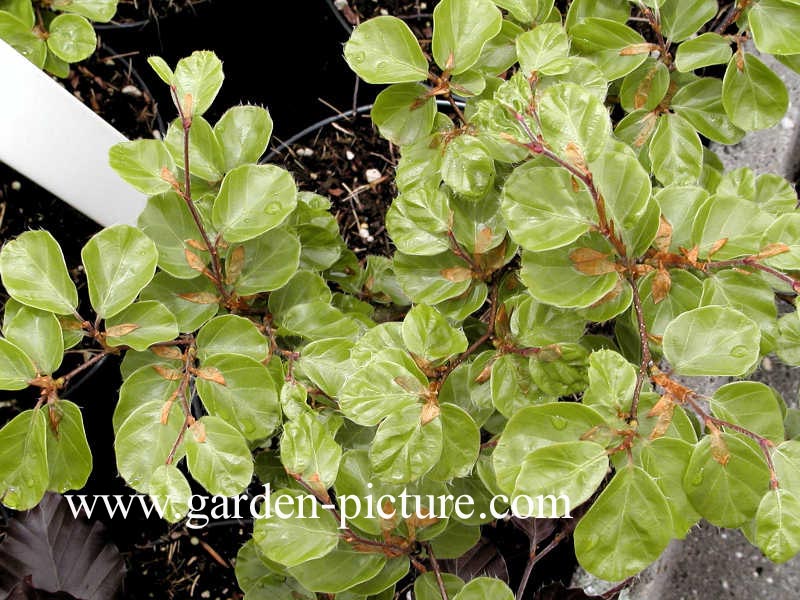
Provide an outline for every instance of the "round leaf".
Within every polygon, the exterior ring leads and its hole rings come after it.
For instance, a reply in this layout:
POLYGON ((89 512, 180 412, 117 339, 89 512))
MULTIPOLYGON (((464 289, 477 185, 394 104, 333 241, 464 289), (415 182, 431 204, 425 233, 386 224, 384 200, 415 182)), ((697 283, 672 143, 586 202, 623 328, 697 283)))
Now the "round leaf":
POLYGON ((273 122, 269 112, 264 108, 258 106, 245 105, 229 108, 214 126, 214 132, 220 144, 224 163, 224 171, 229 171, 236 167, 244 164, 257 162, 266 149, 273 130, 273 122))
POLYGON ((743 57, 737 54, 729 62, 723 79, 722 102, 726 112, 735 125, 747 131, 762 129, 775 125, 785 115, 789 102, 788 92, 785 85, 775 73, 755 56, 745 53, 743 57))
POLYGON ((178 334, 178 326, 174 315, 161 303, 154 301, 142 301, 133 304, 106 321, 106 343, 110 346, 126 346, 138 351, 144 351, 152 345, 159 342, 164 342, 174 339, 178 334))
POLYGON ((389 16, 380 16, 360 24, 353 32, 344 49, 345 58, 349 66, 367 83, 378 84, 385 84, 424 81, 427 77, 428 63, 414 35, 406 24, 398 18, 389 16))
POLYGON ((800 552, 800 500, 791 492, 781 489, 776 489, 765 494, 760 503, 755 518, 755 542, 768 558, 774 562, 779 563, 785 562, 800 552))
MULTIPOLYGON (((3 325, 3 333, 7 340, 19 348, 36 367, 36 371, 41 374, 53 374, 62 363, 64 351, 64 339, 61 325, 57 317, 52 313, 29 307, 21 304, 12 299, 6 303, 3 325)), ((22 374, 27 373, 27 360, 20 362, 13 361, 9 355, 5 369, 13 370, 16 363, 17 367, 23 366, 22 374)))
POLYGON ((40 502, 48 486, 49 476, 47 458, 47 418, 43 410, 24 410, 0 429, 0 496, 4 505, 15 510, 28 510, 40 502))
POLYGON ((241 247, 235 246, 230 249, 226 265, 228 273, 237 251, 243 254, 240 274, 231 282, 237 294, 245 296, 278 289, 285 285, 298 269, 301 251, 301 245, 297 238, 280 227, 256 239, 245 242, 241 247))
POLYGON ((90 56, 96 48, 97 40, 93 27, 86 19, 78 15, 63 14, 55 17, 50 24, 47 40, 48 49, 54 53, 57 57, 69 63, 81 61, 90 56))
POLYGON ((195 51, 190 56, 179 61, 174 72, 174 81, 177 99, 188 113, 186 116, 202 115, 212 104, 222 85, 223 79, 222 63, 212 51, 195 51), (186 103, 187 95, 191 97, 187 107, 186 103))
POLYGON ((432 52, 435 60, 441 69, 446 70, 453 74, 463 73, 476 63, 485 44, 501 31, 502 23, 502 16, 496 5, 489 0, 443 0, 434 9, 433 18, 434 24, 432 44, 432 52))
POLYGON ((197 336, 197 355, 200 361, 204 362, 214 355, 223 354, 241 354, 260 362, 266 360, 268 352, 267 338, 257 328, 253 322, 246 318, 234 315, 222 315, 211 320, 202 327, 197 336))
POLYGON ((434 361, 463 352, 467 349, 468 341, 462 330, 452 327, 436 308, 421 304, 412 308, 406 315, 402 329, 403 341, 410 352, 429 361, 434 361))
POLYGON ((177 170, 174 160, 163 142, 158 140, 136 140, 127 142, 121 142, 111 147, 109 151, 109 164, 122 179, 144 194, 150 195, 163 193, 172 189, 171 183, 162 176, 167 173, 169 178, 175 178, 177 170))
POLYGON ((207 415, 192 425, 186 435, 184 444, 189 472, 204 488, 214 495, 233 496, 242 493, 250 483, 253 473, 253 460, 247 443, 240 432, 221 418, 207 415))
POLYGON ((371 110, 370 116, 384 138, 395 144, 402 146, 413 143, 430 134, 437 110, 435 99, 427 96, 427 89, 419 83, 407 83, 390 85, 378 95, 371 110))
POLYGON ((152 502, 163 509, 163 518, 172 523, 178 522, 191 511, 191 498, 192 492, 189 482, 180 470, 174 465, 161 465, 153 473, 150 488, 150 494, 152 502))
POLYGON ((46 442, 49 477, 48 489, 60 493, 73 489, 82 489, 86 483, 92 470, 92 455, 86 436, 81 412, 78 406, 67 400, 62 399, 52 408, 58 420, 58 429, 56 434, 51 427, 47 427, 47 438, 46 442))

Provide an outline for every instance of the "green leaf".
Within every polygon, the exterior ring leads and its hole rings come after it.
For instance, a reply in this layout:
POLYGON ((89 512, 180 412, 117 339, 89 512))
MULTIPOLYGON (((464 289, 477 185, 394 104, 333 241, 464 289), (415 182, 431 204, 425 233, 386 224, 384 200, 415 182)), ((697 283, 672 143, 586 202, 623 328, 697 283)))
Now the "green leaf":
POLYGON ((670 542, 672 529, 668 503, 651 476, 639 467, 629 466, 619 471, 579 522, 574 534, 576 555, 579 562, 589 573, 608 581, 619 581, 636 574, 657 559, 670 542))
POLYGON ((427 94, 427 89, 419 83, 404 83, 392 85, 380 92, 376 98, 370 113, 373 122, 378 128, 382 137, 397 145, 401 146, 417 142, 431 132, 437 110, 435 99, 427 94))
POLYGON ((590 306, 600 300, 615 288, 619 279, 617 272, 606 273, 599 275, 587 275, 577 269, 570 257, 575 252, 582 248, 588 248, 610 256, 612 251, 606 240, 593 232, 579 238, 566 249, 559 249, 542 252, 522 252, 523 267, 519 275, 534 298, 541 302, 564 308, 582 308, 590 306))
POLYGON ((735 125, 728 116, 723 105, 722 94, 723 83, 718 78, 704 77, 680 88, 675 94, 671 102, 671 108, 693 126, 699 133, 712 140, 724 144, 732 144, 741 140, 744 135, 744 131, 735 125))
POLYGON ((238 166, 249 163, 256 163, 267 148, 273 129, 273 121, 267 109, 258 106, 246 105, 240 105, 228 109, 214 126, 214 132, 221 148, 224 165, 224 171, 229 171, 238 166))
POLYGON ((177 169, 175 163, 164 142, 157 140, 136 140, 116 144, 109 149, 109 164, 122 179, 144 194, 151 195, 163 193, 173 189, 170 180, 177 181, 176 177, 177 169))
POLYGON ((156 468, 151 479, 150 495, 154 502, 163 508, 163 518, 172 523, 176 523, 186 516, 191 510, 191 501, 192 491, 189 483, 185 476, 176 466, 172 465, 162 465, 156 468))
POLYGON ((442 427, 442 452, 438 462, 426 476, 437 481, 451 481, 457 478, 468 476, 471 472, 478 458, 480 447, 480 430, 470 415, 464 410, 455 405, 446 403, 440 403, 440 416, 442 427))
POLYGON ((478 355, 473 361, 466 361, 455 368, 447 377, 441 387, 438 397, 441 404, 448 403, 454 404, 465 410, 479 426, 483 425, 495 410, 492 404, 491 385, 482 378, 481 374, 487 367, 491 368, 490 362, 494 354, 491 350, 478 355))
POLYGON ((346 542, 340 541, 338 546, 320 558, 301 562, 289 569, 289 574, 295 578, 306 588, 314 591, 331 594, 337 594, 376 577, 382 570, 387 560, 385 556, 381 554, 360 552, 346 542))
POLYGON ((96 22, 104 23, 110 21, 116 12, 118 0, 53 0, 52 7, 60 11, 77 14, 96 22))
POLYGON ((128 346, 134 350, 141 351, 145 350, 155 343, 168 341, 178 337, 178 326, 174 315, 161 303, 154 301, 141 301, 131 305, 106 321, 106 343, 110 346, 128 346))
POLYGON ((510 418, 492 456, 498 484, 503 491, 511 493, 514 489, 523 462, 528 455, 535 450, 559 442, 574 442, 604 422, 603 417, 593 409, 577 403, 554 402, 546 404, 524 408, 510 418))
POLYGON ((191 280, 176 279, 165 272, 159 272, 142 292, 139 301, 154 300, 163 304, 176 318, 180 332, 192 332, 200 327, 217 313, 219 308, 217 292, 212 283, 202 276, 191 280))
POLYGON ((232 496, 243 493, 251 481, 253 473, 253 460, 246 441, 237 429, 221 418, 208 415, 203 417, 190 427, 184 441, 188 469, 193 478, 213 495, 232 496))
POLYGON ((574 152, 573 146, 577 146, 578 150, 587 161, 593 161, 599 158, 606 148, 608 139, 611 135, 611 128, 609 116, 602 102, 596 96, 576 84, 565 83, 548 87, 542 94, 539 105, 539 114, 543 136, 554 152, 563 158, 569 158, 574 152))
POLYGON ((406 315, 402 329, 403 340, 407 349, 414 354, 429 361, 435 361, 466 351, 468 344, 467 338, 462 331, 451 326, 445 318, 435 308, 421 304, 412 308, 406 315))
POLYGON ((661 103, 668 90, 670 79, 668 68, 661 62, 654 59, 648 59, 631 73, 626 76, 623 80, 619 95, 621 104, 626 111, 630 112, 641 109, 652 111, 661 103))
POLYGON ((574 0, 570 5, 566 16, 565 23, 567 30, 571 30, 574 25, 579 24, 591 17, 597 17, 614 21, 623 24, 627 21, 630 15, 630 6, 628 2, 621 0, 574 0))
POLYGON ((271 496, 268 516, 257 520, 254 528, 253 539, 265 557, 282 565, 293 567, 324 556, 337 547, 338 539, 337 523, 329 512, 316 505, 316 501, 287 490, 274 491, 271 496))
POLYGON ((520 67, 527 76, 534 74, 543 75, 562 75, 570 69, 569 54, 569 42, 565 31, 560 23, 544 23, 516 37, 516 47, 519 58, 520 67))
POLYGON ((202 364, 202 369, 212 369, 219 373, 224 380, 224 384, 214 380, 201 377, 196 378, 197 391, 209 414, 219 417, 240 431, 248 441, 258 441, 269 437, 280 426, 281 412, 275 382, 265 366, 252 358, 237 354, 217 354, 205 360, 202 364))
POLYGON ((449 299, 459 296, 468 290, 471 284, 471 273, 466 263, 452 252, 445 252, 429 257, 425 256, 419 257, 397 252, 394 257, 395 274, 403 290, 414 302, 434 305, 449 299))
POLYGON ((513 600, 514 594, 505 583, 498 579, 482 576, 471 580, 456 594, 453 600, 483 600, 489 598, 493 600, 513 600))
POLYGON ((692 235, 693 243, 699 246, 700 257, 706 258, 711 250, 720 240, 726 239, 726 243, 713 254, 714 259, 721 260, 757 253, 760 248, 760 241, 765 231, 773 221, 772 217, 760 211, 759 206, 752 202, 733 196, 725 196, 715 195, 700 206, 696 214, 692 235))
POLYGON ((349 353, 354 344, 349 340, 344 338, 330 338, 311 342, 303 348, 300 358, 296 364, 298 369, 326 394, 335 397, 339 395, 339 391, 353 368, 349 353))
POLYGON ((394 585, 402 579, 408 574, 410 567, 410 562, 408 558, 404 556, 400 556, 388 559, 380 572, 373 578, 351 588, 345 593, 370 595, 370 598, 374 600, 381 600, 373 596, 382 592, 391 590, 390 598, 394 596, 394 585))
POLYGON ((722 527, 739 527, 754 517, 762 497, 768 488, 769 472, 763 457, 755 444, 728 433, 706 435, 695 447, 684 476, 684 487, 689 499, 696 510, 712 524, 722 527))
POLYGON ((688 72, 705 67, 718 64, 727 64, 731 56, 730 41, 717 33, 711 32, 706 32, 695 38, 689 39, 679 45, 675 59, 675 64, 679 71, 688 72))
POLYGON ((512 238, 524 248, 531 251, 551 250, 572 243, 591 228, 597 217, 593 202, 588 190, 582 185, 576 190, 572 183, 572 175, 563 168, 543 166, 530 162, 516 168, 506 181, 502 193, 502 210, 512 238))
POLYGON ((316 301, 295 305, 287 310, 278 321, 282 327, 293 334, 313 340, 331 337, 356 337, 362 330, 362 326, 352 317, 344 313, 337 308, 325 302, 316 301))
POLYGON ((800 215, 792 212, 787 214, 782 214, 767 228, 762 237, 762 244, 767 245, 777 243, 782 243, 788 245, 788 251, 769 258, 765 262, 769 265, 779 269, 787 271, 796 270, 800 265, 800 247, 798 235, 800 231, 800 215))
MULTIPOLYGON (((267 234, 244 243, 238 251, 244 253, 244 260, 240 275, 232 282, 237 294, 245 296, 278 289, 286 284, 298 269, 300 259, 301 245, 297 238, 280 227, 271 231, 267 234)), ((237 247, 232 247, 229 252, 226 264, 231 265, 237 247)))
MULTIPOLYGON (((663 336, 667 325, 679 315, 698 307, 702 291, 702 283, 693 275, 686 271, 676 269, 668 272, 671 282, 670 288, 667 294, 657 305, 654 301, 652 290, 655 273, 646 275, 639 283, 640 296, 642 300, 642 307, 648 332, 652 335, 663 336)), ((631 322, 635 327, 635 315, 631 314, 631 322)))
POLYGON ((669 437, 661 437, 651 441, 643 446, 640 455, 641 466, 654 480, 667 500, 672 518, 672 536, 683 540, 687 533, 699 520, 700 516, 689 501, 683 486, 683 476, 690 459, 693 449, 693 445, 685 440, 669 437))
POLYGON ((796 495, 800 494, 800 441, 794 440, 790 440, 782 443, 772 451, 772 457, 779 482, 781 488, 789 491, 796 495))
POLYGON ((537 302, 530 296, 524 295, 514 308, 509 323, 512 335, 521 347, 541 347, 562 342, 577 342, 583 335, 586 324, 585 320, 574 311, 564 310, 537 302))
POLYGON ((4 245, 0 253, 0 271, 3 285, 10 296, 22 304, 61 315, 72 314, 78 305, 78 295, 75 286, 68 273, 61 248, 51 234, 45 231, 27 231, 4 245))
POLYGON ((529 360, 521 356, 508 354, 498 357, 491 365, 491 399, 494 407, 504 416, 510 417, 522 408, 535 404, 552 401, 555 399, 546 394, 533 382, 529 365, 529 360))
POLYGON ((0 3, 0 10, 10 14, 18 19, 29 28, 33 28, 36 22, 36 17, 33 6, 29 0, 2 0, 0 3))
POLYGON ((502 14, 491 0, 444 0, 434 8, 433 18, 434 28, 431 48, 434 59, 440 68, 456 75, 464 72, 476 63, 485 44, 501 31, 502 23, 502 14))
POLYGON ((800 552, 800 500, 792 492, 782 489, 776 489, 766 493, 759 504, 755 519, 755 542, 769 559, 777 563, 784 563, 800 552))
POLYGON ((450 249, 450 242, 446 234, 450 227, 451 213, 447 195, 440 189, 430 189, 426 187, 417 187, 402 193, 394 199, 386 214, 386 226, 392 240, 401 252, 412 255, 427 256, 438 254, 450 249))
POLYGON ((787 364, 795 366, 800 365, 800 320, 796 312, 785 315, 778 321, 779 333, 776 352, 779 358, 787 364))
POLYGON ((649 153, 653 174, 663 185, 676 184, 692 185, 696 184, 702 169, 702 160, 703 148, 699 137, 694 127, 678 114, 667 113, 659 117, 657 126, 649 145, 649 153))
POLYGON ((557 397, 575 394, 586 388, 589 352, 585 347, 578 344, 562 344, 554 349, 546 349, 542 352, 533 354, 530 360, 530 371, 533 382, 546 394, 557 397))
POLYGON ((466 135, 459 135, 446 146, 441 168, 442 180, 457 193, 475 199, 481 198, 488 192, 495 180, 495 165, 485 146, 477 137, 466 135))
POLYGON ((773 389, 763 383, 750 381, 740 381, 721 386, 713 395, 710 401, 710 406, 713 413, 717 418, 739 425, 776 443, 782 442, 784 438, 783 416, 781 410, 781 402, 773 389))
POLYGON ((275 316, 281 315, 287 311, 293 306, 312 301, 331 303, 332 295, 330 289, 320 275, 306 270, 298 270, 284 286, 269 295, 269 311, 275 316))
POLYGON ((266 360, 268 353, 268 346, 266 336, 259 331, 253 322, 246 318, 230 314, 216 317, 205 324, 198 333, 196 341, 198 359, 203 362, 215 355, 222 354, 238 354, 246 356, 260 362, 266 360))
MULTIPOLYGON (((441 600, 441 594, 435 574, 429 571, 416 578, 414 582, 414 598, 417 600, 441 600)), ((457 593, 465 586, 464 581, 454 574, 443 572, 441 575, 445 588, 449 598, 454 598, 457 593)))
POLYGON ((747 131, 769 128, 779 122, 787 110, 789 101, 787 89, 779 77, 768 67, 752 54, 744 54, 743 58, 736 54, 728 64, 723 81, 722 102, 726 112, 734 124, 747 131))
POLYGON ((87 440, 81 413, 79 407, 70 401, 61 399, 50 409, 58 421, 57 433, 53 431, 52 427, 47 427, 47 437, 46 442, 49 477, 48 489, 60 493, 73 489, 82 489, 86 483, 92 470, 92 454, 87 440))
POLYGON ((340 407, 345 416, 360 425, 369 426, 376 425, 382 419, 393 412, 416 406, 427 388, 427 379, 406 352, 396 348, 390 348, 377 353, 350 377, 346 379, 339 395, 340 407))
POLYGON ((221 62, 212 51, 195 51, 189 57, 181 59, 177 64, 174 73, 174 81, 177 98, 188 118, 201 115, 210 107, 222 85, 224 77, 221 62), (186 100, 187 96, 191 96, 189 108, 187 112, 186 100))
POLYGON ((551 10, 553 3, 546 0, 495 0, 495 4, 500 7, 507 10, 514 19, 520 22, 528 25, 533 24, 544 19, 551 10))
POLYGON ((659 9, 662 27, 665 36, 674 42, 679 42, 689 37, 702 28, 702 26, 717 14, 718 8, 715 0, 664 0, 659 9))
POLYGON ((91 303, 97 314, 104 318, 112 317, 130 305, 144 288, 153 278, 158 258, 158 252, 153 241, 138 229, 128 225, 116 225, 103 230, 91 238, 80 252, 85 269, 91 303))
MULTIPOLYGON (((112 421, 113 430, 117 432, 126 419, 140 407, 151 403, 163 406, 175 394, 179 384, 178 378, 166 378, 154 367, 156 363, 141 367, 126 377, 125 377, 119 392, 119 399, 115 408, 112 421)), ((178 364, 173 367, 162 363, 159 367, 163 366, 167 369, 166 373, 182 373, 179 369, 182 365, 178 364)))
POLYGON ((589 386, 584 393, 583 403, 594 408, 609 419, 622 415, 629 414, 637 378, 637 370, 624 358, 619 354, 611 350, 600 350, 590 354, 588 372, 589 386))
POLYGON ((529 504, 533 511, 531 515, 521 514, 519 516, 541 516, 546 508, 545 499, 550 501, 552 517, 568 516, 573 509, 589 499, 605 478, 609 465, 609 460, 604 447, 594 442, 582 441, 571 442, 557 443, 534 450, 523 461, 516 482, 512 498, 523 496, 534 501, 529 504), (537 508, 537 498, 540 504, 537 508))
POLYGON ((0 38, 10 45, 38 68, 43 68, 46 62, 48 52, 46 43, 31 31, 31 26, 25 23, 16 16, 4 10, 0 10, 0 38))
MULTIPOLYGON (((178 401, 173 403, 169 411, 164 415, 164 402, 159 400, 141 404, 120 424, 115 441, 115 452, 118 472, 129 486, 142 493, 150 493, 150 485, 156 469, 166 463, 185 424, 185 418, 178 401), (166 415, 166 423, 161 421, 166 415)), ((185 440, 176 448, 172 463, 176 463, 185 455, 185 440)))
POLYGON ((151 56, 147 58, 148 64, 164 83, 171 86, 174 82, 174 73, 172 69, 162 57, 158 56, 151 56))
MULTIPOLYGON (((193 175, 209 182, 216 182, 222 179, 225 167, 221 146, 210 124, 200 116, 195 116, 192 120, 192 124, 189 134, 189 172, 193 175)), ((171 123, 164 139, 166 146, 176 163, 183 166, 184 162, 184 140, 185 136, 181 119, 177 118, 171 123)))
POLYGON ((622 23, 604 18, 589 17, 570 29, 572 47, 577 53, 590 59, 602 70, 606 78, 610 81, 624 76, 631 72, 644 62, 649 55, 648 51, 625 55, 619 53, 628 48, 635 48, 645 43, 644 38, 634 30, 622 23))
POLYGON ((675 318, 665 329, 663 340, 663 349, 665 357, 670 363, 676 373, 683 375, 724 375, 739 376, 748 372, 759 359, 760 329, 756 323, 740 312, 732 308, 716 306, 707 306, 688 311, 675 318))
POLYGON ((756 48, 761 52, 770 54, 787 55, 800 53, 800 34, 796 26, 800 19, 800 7, 796 2, 777 0, 759 0, 747 13, 749 26, 756 48))
POLYGON ((293 420, 285 424, 280 446, 281 450, 281 461, 289 475, 299 477, 316 488, 319 484, 325 489, 332 487, 337 475, 342 454, 342 450, 333 437, 315 415, 303 411, 293 420))
POLYGON ((356 27, 344 48, 345 59, 352 70, 367 83, 380 84, 415 82, 427 80, 428 63, 414 35, 406 24, 398 18, 389 16, 380 16, 362 23, 356 27))
POLYGON ((493 76, 502 74, 517 62, 516 39, 523 31, 519 26, 508 20, 504 19, 499 33, 485 44, 478 60, 472 68, 488 76, 493 76))
POLYGON ((412 405, 393 410, 386 419, 381 422, 369 451, 370 461, 376 475, 382 480, 393 483, 406 483, 417 480, 434 467, 438 463, 442 453, 443 441, 442 421, 438 416, 425 424, 422 420, 424 413, 420 405, 412 405))
POLYGON ((96 48, 97 40, 93 27, 86 19, 78 15, 63 14, 55 17, 49 26, 49 35, 47 39, 48 49, 61 59, 69 63, 81 61, 90 56, 96 48))
POLYGON ((212 209, 212 220, 216 229, 225 236, 225 240, 231 243, 242 242, 255 238, 279 225, 297 206, 297 189, 291 175, 286 171, 273 165, 245 165, 234 169, 226 175, 212 209))
MULTIPOLYGON (((19 371, 19 376, 24 377, 30 373, 29 363, 33 362, 38 373, 48 375, 54 373, 62 363, 64 351, 64 338, 59 320, 53 313, 29 307, 10 299, 6 302, 3 324, 3 334, 8 341, 22 351, 23 357, 18 356, 8 345, 0 345, 0 353, 4 354, 4 366, 1 370, 7 372, 13 380, 15 371, 19 371)), ((0 381, 8 377, 0 376, 0 381)))
POLYGON ((46 440, 47 432, 47 419, 43 410, 36 409, 23 411, 3 426, 0 430, 0 496, 4 505, 15 510, 27 510, 39 503, 48 487, 49 476, 47 458, 46 440))

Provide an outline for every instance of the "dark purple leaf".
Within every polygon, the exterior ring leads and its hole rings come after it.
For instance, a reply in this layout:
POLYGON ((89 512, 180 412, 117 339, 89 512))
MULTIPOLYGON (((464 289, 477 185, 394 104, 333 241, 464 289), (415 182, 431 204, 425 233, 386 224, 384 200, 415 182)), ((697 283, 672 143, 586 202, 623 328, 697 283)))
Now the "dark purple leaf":
POLYGON ((480 576, 486 576, 500 579, 505 582, 509 583, 509 574, 505 559, 499 552, 495 544, 485 538, 481 538, 478 543, 458 559, 441 560, 443 570, 456 575, 467 581, 480 576))

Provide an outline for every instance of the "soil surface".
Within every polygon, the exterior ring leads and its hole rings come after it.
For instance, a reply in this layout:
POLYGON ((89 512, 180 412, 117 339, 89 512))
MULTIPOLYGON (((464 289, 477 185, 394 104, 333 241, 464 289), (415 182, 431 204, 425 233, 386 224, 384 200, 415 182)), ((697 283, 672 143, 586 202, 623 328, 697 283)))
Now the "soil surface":
POLYGON ((431 39, 432 33, 432 13, 439 0, 348 0, 347 5, 342 7, 340 11, 345 20, 352 26, 370 18, 383 15, 389 15, 397 17, 405 21, 417 37, 423 44, 431 39))
MULTIPOLYGON (((142 24, 149 21, 158 20, 187 10, 194 11, 196 6, 208 0, 120 0, 118 5, 117 13, 109 26, 121 25, 126 26, 142 24)), ((100 25, 99 29, 107 29, 108 25, 100 25)))

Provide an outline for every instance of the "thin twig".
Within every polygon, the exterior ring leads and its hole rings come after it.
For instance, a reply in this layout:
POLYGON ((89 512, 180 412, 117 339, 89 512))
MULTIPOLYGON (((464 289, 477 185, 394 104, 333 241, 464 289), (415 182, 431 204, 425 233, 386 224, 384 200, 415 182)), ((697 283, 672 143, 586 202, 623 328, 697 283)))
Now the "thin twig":
POLYGON ((440 593, 442 600, 449 600, 445 585, 442 577, 441 570, 430 543, 426 543, 425 545, 434 573, 440 593))
POLYGON ((649 347, 649 338, 643 313, 642 304, 637 284, 633 277, 629 277, 628 281, 631 287, 633 297, 632 302, 636 316, 638 326, 640 346, 641 353, 639 370, 637 376, 633 397, 630 409, 629 422, 638 420, 638 408, 641 391, 644 382, 653 363, 649 347))
POLYGON ((531 551, 530 556, 517 591, 516 600, 521 600, 528 583, 529 579, 536 564, 554 549, 556 548, 566 535, 563 531, 555 535, 551 541, 541 552, 537 553, 534 545, 531 551))

